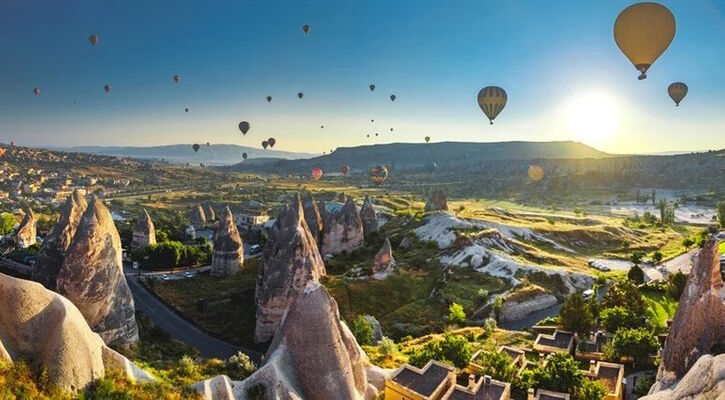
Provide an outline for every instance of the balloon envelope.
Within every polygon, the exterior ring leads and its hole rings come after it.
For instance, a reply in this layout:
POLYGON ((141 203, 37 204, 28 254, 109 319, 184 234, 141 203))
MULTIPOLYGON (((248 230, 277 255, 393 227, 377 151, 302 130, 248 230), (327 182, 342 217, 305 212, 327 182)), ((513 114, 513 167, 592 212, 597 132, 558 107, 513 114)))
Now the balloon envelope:
POLYGON ((343 175, 347 175, 349 173, 350 169, 350 167, 348 165, 344 164, 340 167, 340 171, 343 175))
POLYGON ((272 100, 272 96, 267 96, 266 98, 268 102, 271 102, 272 100))
POLYGON ((386 179, 388 175, 388 171, 386 167, 381 165, 377 165, 369 169, 369 176, 371 181, 379 185, 383 183, 386 179))
POLYGON ((200 150, 200 145, 198 144, 193 144, 193 146, 192 147, 195 152, 198 152, 199 148, 200 150))
POLYGON ((493 125, 493 121, 506 105, 507 101, 507 94, 504 89, 496 86, 488 86, 480 90, 477 97, 478 104, 481 109, 488 118, 491 125, 493 125))
POLYGON ((173 78, 174 82, 177 83, 180 81, 180 76, 178 75, 174 75, 173 78))
POLYGON ((266 141, 262 141, 262 143, 261 143, 263 148, 266 149, 268 146, 268 141, 264 140, 266 141))
POLYGON ((33 89, 33 92, 36 96, 40 94, 40 89, 37 87, 33 89))
POLYGON ((94 34, 93 34, 89 36, 89 41, 92 46, 96 46, 96 43, 97 45, 99 39, 98 35, 94 34))
POLYGON ((670 84, 668 88, 668 93, 677 106, 679 106, 679 104, 683 99, 686 95, 688 91, 688 88, 686 84, 681 82, 675 82, 670 84))
POLYGON ((310 28, 309 24, 304 24, 302 28, 304 33, 307 34, 308 32, 309 34, 310 28))
POLYGON ((396 95, 394 94, 390 96, 391 101, 395 101, 396 99, 396 95))
POLYGON ((5 151, 3 148, 0 148, 0 157, 2 157, 4 155, 5 151))
POLYGON ((109 93, 111 89, 111 86, 107 84, 105 85, 104 86, 104 91, 107 93, 109 93))
POLYGON ((185 108, 185 112, 188 113, 189 109, 187 108, 185 108))
POLYGON ((301 92, 300 91, 297 95, 299 99, 302 99, 304 95, 305 94, 301 92))
POLYGON ((371 84, 370 83, 369 88, 371 92, 374 91, 376 86, 374 85, 376 84, 371 84))
POLYGON ((245 121, 241 121, 238 126, 240 131, 245 135, 250 130, 250 126, 249 122, 245 121))
POLYGON ((318 180, 322 177, 323 173, 322 169, 320 167, 316 167, 312 169, 311 174, 314 180, 318 180))
POLYGON ((243 151, 242 156, 245 161, 248 157, 248 154, 245 152, 244 153, 243 151))
POLYGON ((430 138, 431 137, 427 136, 424 138, 425 140, 427 144, 430 140, 430 138))
POLYGON ((274 146, 276 143, 276 139, 275 139, 272 137, 267 140, 267 141, 270 147, 274 147, 274 146))
POLYGON ((669 46, 674 37, 676 29, 675 18, 668 8, 660 4, 652 2, 640 2, 632 5, 623 10, 616 19, 614 27, 614 38, 619 48, 640 73, 638 79, 645 79, 649 68, 669 46))
POLYGON ((537 181, 541 180, 544 176, 544 172, 543 168, 537 165, 530 165, 527 172, 528 176, 531 180, 536 182, 537 181))

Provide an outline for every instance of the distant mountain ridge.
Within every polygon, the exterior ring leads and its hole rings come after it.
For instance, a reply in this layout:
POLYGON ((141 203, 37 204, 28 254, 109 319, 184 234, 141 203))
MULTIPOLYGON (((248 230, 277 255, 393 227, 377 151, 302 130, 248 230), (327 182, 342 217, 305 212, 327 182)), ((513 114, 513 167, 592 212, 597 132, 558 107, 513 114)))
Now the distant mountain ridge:
POLYGON ((171 145, 141 147, 131 146, 81 146, 62 148, 49 148, 53 150, 57 150, 69 152, 76 152, 123 157, 127 158, 164 160, 173 163, 202 163, 206 165, 230 165, 238 163, 242 160, 242 153, 246 152, 249 158, 286 159, 314 158, 314 154, 261 149, 257 148, 232 144, 212 144, 208 146, 202 144, 198 152, 194 152, 191 144, 176 144, 171 145))

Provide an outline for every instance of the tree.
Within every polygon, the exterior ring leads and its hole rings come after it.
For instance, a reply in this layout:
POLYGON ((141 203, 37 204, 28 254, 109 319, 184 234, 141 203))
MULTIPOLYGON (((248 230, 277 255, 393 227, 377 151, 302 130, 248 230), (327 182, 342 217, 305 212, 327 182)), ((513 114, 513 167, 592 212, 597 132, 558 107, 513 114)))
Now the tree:
POLYGON ((720 227, 725 229, 725 201, 721 201, 717 203, 717 215, 720 227))
POLYGON ((694 243, 695 243, 693 239, 688 237, 689 238, 685 238, 682 243, 685 248, 688 248, 694 245, 694 243))
POLYGON ((662 261, 663 257, 663 254, 659 251, 657 251, 653 254, 652 258, 655 263, 658 264, 662 261))
POLYGON ((633 264, 638 265, 640 264, 644 256, 644 254, 640 252, 634 252, 629 256, 630 260, 633 264))
POLYGON ((604 353, 607 359, 617 362, 623 358, 632 358, 635 364, 647 361, 650 355, 656 354, 660 346, 659 340, 650 329, 642 328, 638 328, 632 329, 624 328, 617 331, 611 341, 605 347, 604 353))
POLYGON ((469 363, 472 355, 472 351, 466 338, 462 336, 454 335, 448 332, 444 336, 444 340, 440 344, 440 354, 442 355, 442 359, 450 361, 454 365, 459 368, 465 368, 469 363))
POLYGON ((0 214, 0 235, 6 235, 10 233, 13 229, 16 222, 15 217, 10 213, 5 212, 0 214))
POLYGON ((480 375, 488 375, 495 379, 505 382, 512 382, 516 376, 518 371, 518 366, 513 365, 511 357, 506 352, 492 351, 488 351, 486 352, 482 352, 476 362, 479 365, 483 368, 480 375))
POLYGON ((657 206, 659 208, 661 221, 663 225, 667 223, 667 212, 666 214, 667 208, 667 204, 666 200, 662 199, 661 198, 657 206))
POLYGON ((503 306, 503 298, 499 295, 495 300, 492 309, 494 313, 495 318, 497 322, 500 322, 500 319, 503 306))
POLYGON ((600 322, 609 333, 616 333, 619 329, 626 328, 637 328, 642 326, 642 319, 635 315, 629 310, 621 306, 617 306, 606 309, 601 312, 600 322))
POLYGON ((592 313, 583 297, 580 293, 573 293, 565 298, 564 303, 560 311, 560 316, 562 327, 568 331, 577 333, 581 335, 586 335, 595 323, 592 313))
POLYGON ((543 365, 539 366, 534 372, 533 377, 534 387, 566 393, 569 393, 581 386, 583 378, 583 373, 579 368, 579 364, 571 355, 563 353, 553 353, 548 356, 547 362, 543 365))
POLYGON ((397 353, 398 349, 397 344, 391 339, 387 337, 383 337, 383 338, 380 343, 380 350, 383 355, 387 356, 391 356, 397 353))
POLYGON ((686 283, 688 278, 685 274, 678 270, 671 276, 668 285, 668 294, 677 301, 680 298, 685 288, 686 283))
POLYGON ((358 315, 352 322, 351 326, 351 330, 357 341, 359 345, 372 345, 374 335, 372 326, 368 322, 363 315, 358 315))
POLYGON ((583 379, 581 386, 577 390, 577 400, 603 400, 609 391, 606 385, 601 382, 597 380, 583 379))
POLYGON ((621 306, 629 310, 635 315, 639 317, 643 316, 645 314, 647 307, 647 303, 643 296, 640 293, 636 285, 630 279, 621 279, 609 288, 600 305, 600 310, 617 306, 621 306))
POLYGON ((644 283, 644 277, 645 279, 644 273, 640 266, 638 264, 634 264, 629 270, 627 275, 628 279, 637 284, 641 284, 644 283))
POLYGON ((656 203, 656 191, 653 189, 651 193, 651 197, 652 205, 655 205, 656 203))
POLYGON ((464 311, 463 306, 459 304, 454 302, 449 306, 449 310, 448 321, 453 324, 462 325, 466 322, 466 315, 464 311))

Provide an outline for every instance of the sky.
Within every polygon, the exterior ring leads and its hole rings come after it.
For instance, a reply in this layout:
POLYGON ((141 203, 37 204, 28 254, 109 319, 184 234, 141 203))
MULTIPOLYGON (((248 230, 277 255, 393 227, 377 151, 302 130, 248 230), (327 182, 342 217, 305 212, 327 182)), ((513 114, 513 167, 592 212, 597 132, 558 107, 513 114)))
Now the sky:
POLYGON ((676 17, 677 33, 668 50, 653 64, 644 82, 615 44, 612 30, 617 15, 632 2, 604 1, 500 1, 238 2, 61 2, 7 1, 0 3, 0 142, 39 146, 114 145, 140 146, 203 142, 257 146, 269 136, 278 139, 275 149, 319 153, 343 146, 396 142, 449 141, 576 140, 610 153, 645 153, 725 148, 725 3, 708 1, 663 1, 676 17), (479 89, 491 85, 503 87, 508 93, 508 104, 491 126, 475 102, 479 89), (675 80, 687 83, 690 92, 678 108, 667 95, 667 86, 675 80), (236 126, 243 120, 249 121, 252 129, 243 137, 236 126), (99 44, 92 48, 87 37, 98 34, 99 44), (301 29, 305 23, 312 27, 306 36, 301 29), (174 85, 173 74, 181 75, 180 83, 174 85), (42 95, 33 96, 32 88, 39 87, 42 95), (105 83, 112 87, 110 94, 103 93, 105 83))

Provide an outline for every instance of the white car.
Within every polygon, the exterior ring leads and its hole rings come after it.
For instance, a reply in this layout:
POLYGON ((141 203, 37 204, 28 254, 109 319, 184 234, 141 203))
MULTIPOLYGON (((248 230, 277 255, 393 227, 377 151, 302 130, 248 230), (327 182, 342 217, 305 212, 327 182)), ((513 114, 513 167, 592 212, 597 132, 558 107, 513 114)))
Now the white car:
POLYGON ((600 264, 598 268, 600 271, 607 272, 611 271, 611 269, 610 267, 606 265, 600 264))
POLYGON ((187 278, 192 278, 193 276, 193 275, 190 271, 186 271, 185 273, 184 271, 184 276, 187 278))
POLYGON ((162 280, 166 281, 170 280, 170 277, 166 274, 162 274, 161 277, 162 280))
POLYGON ((590 298, 594 295, 594 291, 591 289, 585 290, 582 294, 585 299, 589 299, 590 298))

